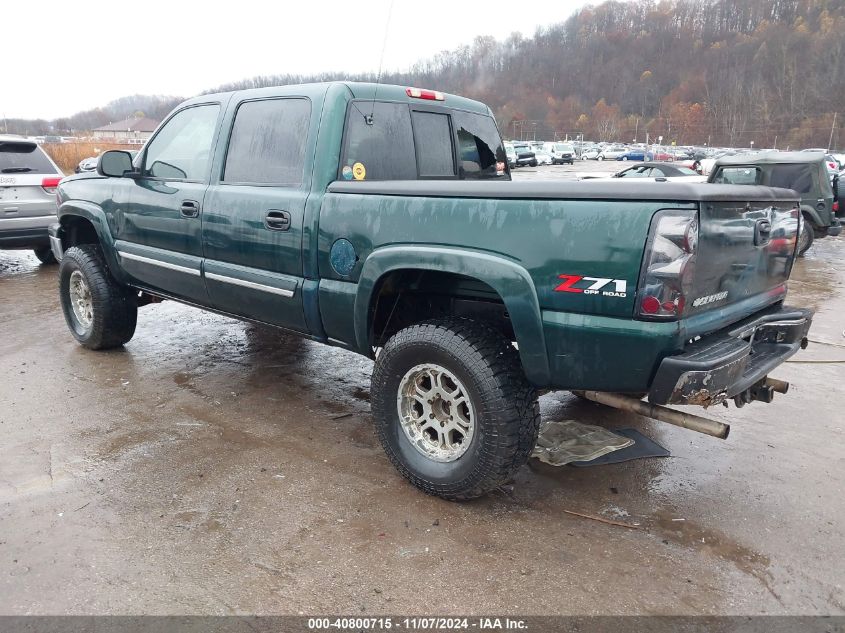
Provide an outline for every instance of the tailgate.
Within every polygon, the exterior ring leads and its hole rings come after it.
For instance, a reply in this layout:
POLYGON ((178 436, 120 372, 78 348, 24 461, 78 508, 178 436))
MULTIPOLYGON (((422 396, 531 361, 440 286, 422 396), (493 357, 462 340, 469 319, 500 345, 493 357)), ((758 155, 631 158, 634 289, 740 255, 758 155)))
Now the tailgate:
POLYGON ((54 190, 62 174, 41 148, 31 141, 16 140, 0 140, 0 218, 14 218, 37 217, 55 214, 56 208, 54 190))
POLYGON ((781 287, 788 278, 794 261, 800 217, 797 201, 734 202, 710 201, 701 203, 699 219, 699 241, 695 267, 687 297, 685 316, 691 316, 710 310, 718 309, 781 287))

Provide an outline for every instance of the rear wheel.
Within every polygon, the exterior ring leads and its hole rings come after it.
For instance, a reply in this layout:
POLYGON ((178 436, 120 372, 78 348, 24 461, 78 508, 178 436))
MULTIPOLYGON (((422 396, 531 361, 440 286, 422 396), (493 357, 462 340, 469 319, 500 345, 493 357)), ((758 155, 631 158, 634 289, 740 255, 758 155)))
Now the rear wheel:
POLYGON ((118 347, 129 341, 134 334, 137 317, 137 300, 130 288, 121 285, 112 277, 99 246, 87 244, 70 248, 64 253, 59 272, 60 300, 66 321, 73 335, 82 346, 94 350, 118 347))
POLYGON ((50 247, 47 246, 34 249, 34 253, 41 263, 49 265, 58 263, 50 247))
POLYGON ((798 244, 797 249, 799 257, 802 257, 812 244, 814 240, 814 231, 812 226, 806 218, 802 218, 801 226, 798 238, 798 244))
POLYGON ((378 437, 390 460, 403 476, 426 493, 452 500, 465 500, 480 496, 507 482, 527 460, 536 442, 540 418, 536 393, 524 376, 518 354, 509 341, 492 327, 466 319, 448 318, 415 325, 400 331, 389 340, 377 358, 372 379, 372 406, 378 437))

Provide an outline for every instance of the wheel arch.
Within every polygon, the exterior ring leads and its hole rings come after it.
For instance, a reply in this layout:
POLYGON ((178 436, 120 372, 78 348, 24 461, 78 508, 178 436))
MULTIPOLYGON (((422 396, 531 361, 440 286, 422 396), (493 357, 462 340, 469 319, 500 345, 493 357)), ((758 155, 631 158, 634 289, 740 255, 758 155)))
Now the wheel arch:
POLYGON ((354 305, 354 326, 357 350, 365 355, 372 356, 373 332, 373 309, 385 281, 399 272, 413 272, 460 276, 484 285, 494 291, 507 313, 525 373, 531 383, 538 387, 548 384, 550 375, 542 323, 542 316, 534 284, 528 272, 516 262, 493 254, 459 248, 439 246, 405 245, 384 247, 372 253, 363 264, 354 305))
POLYGON ((59 209, 59 230, 58 235, 61 241, 63 251, 81 244, 99 244, 108 265, 114 275, 122 280, 122 272, 115 255, 114 240, 108 225, 105 213, 98 205, 84 201, 73 200, 62 203, 59 209))
POLYGON ((810 220, 810 222, 814 227, 819 228, 826 226, 826 225, 822 220, 818 211, 810 205, 803 204, 800 206, 800 210, 803 215, 810 220))

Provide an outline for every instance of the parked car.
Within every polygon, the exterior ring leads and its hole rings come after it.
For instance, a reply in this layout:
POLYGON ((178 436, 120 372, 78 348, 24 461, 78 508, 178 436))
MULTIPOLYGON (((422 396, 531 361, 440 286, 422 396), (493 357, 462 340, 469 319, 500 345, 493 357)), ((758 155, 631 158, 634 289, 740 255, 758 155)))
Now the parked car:
POLYGON ((699 170, 702 175, 708 176, 710 175, 717 160, 723 158, 727 158, 738 155, 736 151, 720 151, 715 153, 710 157, 699 160, 699 170))
MULTIPOLYGON (((763 214, 794 240, 799 226, 794 192, 782 189, 646 182, 633 191, 629 183, 510 182, 503 145, 488 106, 455 95, 398 86, 333 82, 201 95, 180 105, 167 117, 134 163, 127 151, 104 152, 96 172, 70 176, 58 186, 59 218, 49 231, 60 263, 58 296, 71 336, 89 350, 116 348, 133 338, 139 306, 166 298, 282 328, 288 333, 356 352, 375 360, 370 392, 374 426, 382 447, 401 475, 427 493, 458 500, 480 496, 506 483, 532 454, 539 428, 538 389, 586 390, 618 403, 619 393, 648 394, 651 404, 706 405, 771 401, 774 389, 787 392, 783 382, 771 383, 767 374, 805 345, 813 311, 783 306, 794 251, 775 255, 749 238, 724 249, 710 237, 737 219, 753 228, 763 214)), ((684 424, 726 438, 727 426, 688 419, 684 424)), ((311 449, 318 451, 325 429, 316 429, 311 449)), ((670 419, 663 409, 649 408, 651 417, 670 419)))
POLYGON ((678 180, 686 182, 706 182, 706 178, 691 169, 678 164, 673 164, 662 162, 644 162, 618 172, 612 177, 616 178, 637 179, 649 179, 678 180))
POLYGON ((544 150, 548 152, 552 158, 552 164, 574 164, 576 152, 575 148, 572 144, 559 142, 550 143, 544 143, 544 150))
POLYGON ((517 155, 513 145, 508 143, 504 144, 508 166, 512 169, 518 166, 517 155))
POLYGON ((538 165, 553 165, 553 156, 544 149, 538 148, 534 150, 534 152, 538 165))
POLYGON ((617 145, 606 147, 600 151, 596 159, 600 161, 605 160, 615 160, 627 152, 627 150, 624 146, 617 145))
POLYGON ((598 147, 594 146, 595 147, 590 147, 583 150, 580 156, 582 160, 597 160, 602 150, 598 147))
POLYGON ((800 208, 803 220, 798 240, 798 255, 803 255, 817 238, 839 235, 843 229, 838 215, 843 215, 842 201, 838 199, 839 191, 838 177, 833 185, 828 173, 825 155, 817 152, 779 152, 775 153, 724 157, 717 160, 708 179, 709 183, 748 185, 762 185, 792 189, 800 195, 801 201, 800 208))
POLYGON ((538 163, 535 153, 529 144, 515 144, 514 149, 517 155, 517 166, 527 166, 536 167, 538 163))
POLYGON ((63 176, 62 172, 47 154, 35 142, 14 136, 0 136, 0 249, 32 249, 39 260, 46 264, 56 262, 50 248, 47 229, 49 225, 56 222, 56 187, 63 176))
POLYGON ((616 161, 636 161, 653 160, 653 154, 642 149, 629 149, 629 150, 617 156, 616 161))
POLYGON ((75 170, 75 173, 90 172, 96 171, 96 168, 99 157, 95 156, 93 157, 85 158, 78 164, 75 170))

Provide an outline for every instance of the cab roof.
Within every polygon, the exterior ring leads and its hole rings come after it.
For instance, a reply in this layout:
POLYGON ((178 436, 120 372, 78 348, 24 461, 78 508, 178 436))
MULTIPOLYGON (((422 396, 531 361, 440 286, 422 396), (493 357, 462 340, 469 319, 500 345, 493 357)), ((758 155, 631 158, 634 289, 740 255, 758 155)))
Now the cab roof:
POLYGON ((725 156, 717 159, 716 164, 721 165, 764 165, 775 164, 820 163, 825 161, 825 154, 821 152, 764 152, 753 154, 739 154, 731 156, 725 156))
POLYGON ((395 101, 427 105, 436 105, 464 110, 481 114, 490 114, 490 110, 484 103, 461 96, 448 93, 442 93, 446 99, 439 101, 409 97, 406 91, 409 87, 426 89, 420 86, 410 86, 364 82, 333 81, 329 82, 284 85, 208 94, 188 100, 188 102, 198 102, 211 99, 222 99, 236 94, 240 96, 255 97, 264 97, 279 94, 289 95, 301 89, 305 97, 318 92, 325 92, 331 85, 338 85, 345 86, 355 99, 369 100, 376 99, 386 101, 395 101))

